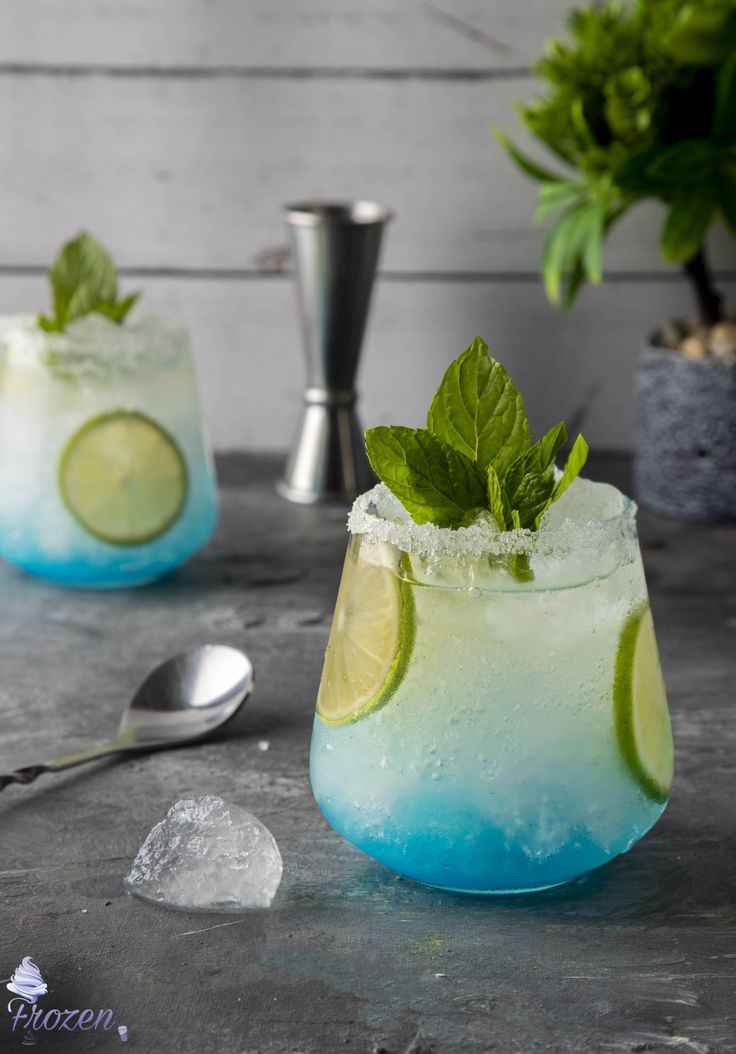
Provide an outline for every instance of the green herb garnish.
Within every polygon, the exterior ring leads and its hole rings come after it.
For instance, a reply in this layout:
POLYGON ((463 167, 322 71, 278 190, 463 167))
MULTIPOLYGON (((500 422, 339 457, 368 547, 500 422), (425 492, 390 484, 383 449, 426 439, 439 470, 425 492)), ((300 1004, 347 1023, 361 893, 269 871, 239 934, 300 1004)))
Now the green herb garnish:
MULTIPOLYGON (((566 426, 561 422, 532 444, 523 399, 502 365, 488 355, 488 346, 479 336, 448 368, 429 410, 426 429, 413 429, 399 426, 379 427, 366 431, 367 452, 374 471, 406 508, 416 523, 455 528, 471 523, 482 511, 490 512, 500 531, 522 528, 537 530, 544 511, 565 492, 584 466, 589 446, 580 434, 574 442, 560 479, 555 479, 555 457, 567 440, 566 426)), ((513 569, 519 578, 530 576, 522 556, 513 569)))
POLYGON ((78 236, 64 244, 57 255, 48 273, 52 296, 54 316, 39 315, 38 319, 39 327, 48 332, 63 332, 69 323, 90 313, 101 314, 118 323, 122 323, 140 295, 138 291, 122 298, 118 297, 118 273, 113 261, 102 245, 88 233, 82 231, 78 236))

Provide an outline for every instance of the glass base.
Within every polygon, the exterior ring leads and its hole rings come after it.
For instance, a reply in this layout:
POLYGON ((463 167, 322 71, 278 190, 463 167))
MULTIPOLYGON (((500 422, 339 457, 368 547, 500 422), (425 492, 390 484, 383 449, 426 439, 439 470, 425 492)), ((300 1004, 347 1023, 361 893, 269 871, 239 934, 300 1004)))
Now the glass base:
POLYGON ((37 573, 24 568, 19 569, 31 577, 46 582, 51 585, 79 591, 96 591, 101 592, 141 588, 160 580, 170 574, 168 570, 155 575, 141 578, 132 578, 128 580, 93 581, 73 580, 52 576, 46 573, 37 573))
POLYGON ((580 875, 549 884, 523 888, 497 889, 490 889, 460 888, 449 886, 442 886, 429 883, 419 883, 430 888, 445 892, 471 896, 498 897, 523 896, 542 892, 567 886, 584 877, 592 872, 586 872, 580 875))
POLYGON ((327 802, 318 795, 317 802, 330 825, 350 843, 385 867, 407 879, 435 889, 467 895, 508 897, 535 893, 571 884, 596 871, 630 848, 653 824, 664 809, 664 804, 649 803, 646 817, 638 816, 638 824, 632 822, 621 829, 616 840, 602 845, 571 823, 566 837, 553 847, 546 845, 547 855, 541 860, 529 854, 528 842, 538 832, 533 823, 519 830, 517 840, 510 840, 508 833, 490 824, 487 818, 468 811, 448 811, 441 826, 442 813, 438 802, 433 803, 431 814, 414 812, 405 814, 400 828, 394 819, 391 828, 384 820, 380 828, 366 826, 364 815, 355 816, 343 799, 336 808, 334 800, 327 802))
POLYGON ((80 568, 70 565, 58 565, 54 566, 26 564, 14 561, 8 561, 17 569, 33 578, 55 585, 78 590, 107 591, 141 587, 152 583, 167 575, 178 565, 149 569, 139 574, 119 575, 107 578, 108 571, 101 569, 96 573, 84 565, 80 568))
POLYGON ((88 555, 83 551, 71 550, 65 558, 60 554, 55 559, 41 549, 31 537, 21 548, 15 539, 9 545, 0 534, 0 557, 27 574, 59 586, 80 590, 106 591, 141 587, 161 579, 189 560, 211 537, 217 521, 217 507, 213 501, 198 518, 184 525, 187 533, 173 533, 139 547, 122 548, 94 542, 88 555))

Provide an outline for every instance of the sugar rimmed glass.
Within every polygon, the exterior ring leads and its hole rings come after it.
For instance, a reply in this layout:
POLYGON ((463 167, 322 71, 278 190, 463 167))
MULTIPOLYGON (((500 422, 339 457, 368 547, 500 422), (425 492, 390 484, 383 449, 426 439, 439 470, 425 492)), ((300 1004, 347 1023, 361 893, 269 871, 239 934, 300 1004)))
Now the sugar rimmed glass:
POLYGON ((203 430, 192 358, 187 335, 181 326, 150 315, 120 326, 96 314, 72 323, 65 334, 44 334, 31 316, 0 316, 0 493, 0 556, 30 573, 66 585, 97 588, 129 587, 156 579, 189 558, 210 536, 217 520, 217 492, 213 464, 203 430))
POLYGON ((635 505, 613 488, 581 480, 550 510, 536 538, 525 531, 495 535, 486 522, 458 532, 414 525, 383 486, 357 500, 350 519, 351 536, 326 657, 311 748, 311 779, 316 800, 331 825, 358 848, 403 875, 439 887, 476 893, 515 893, 554 886, 581 876, 630 848, 658 819, 666 804, 673 770, 669 719, 636 534, 635 505), (514 573, 514 556, 527 553, 532 579, 514 573))

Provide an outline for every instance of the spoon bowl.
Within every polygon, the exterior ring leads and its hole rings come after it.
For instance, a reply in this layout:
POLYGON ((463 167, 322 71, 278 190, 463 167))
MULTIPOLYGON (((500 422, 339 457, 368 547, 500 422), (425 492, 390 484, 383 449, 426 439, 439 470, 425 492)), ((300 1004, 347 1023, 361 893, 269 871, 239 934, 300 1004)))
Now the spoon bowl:
POLYGON ((124 739, 128 749, 144 749, 173 744, 206 735, 232 718, 254 687, 254 671, 250 659, 238 649, 223 645, 206 645, 172 657, 153 670, 142 683, 123 713, 116 739, 124 739))
POLYGON ((232 718, 250 694, 254 685, 254 671, 250 659, 242 652, 230 646, 209 644, 193 649, 170 658, 154 669, 145 679, 123 712, 117 733, 113 739, 81 752, 23 768, 6 775, 0 775, 0 790, 11 783, 28 784, 43 773, 68 769, 106 755, 166 748, 202 738, 232 718))

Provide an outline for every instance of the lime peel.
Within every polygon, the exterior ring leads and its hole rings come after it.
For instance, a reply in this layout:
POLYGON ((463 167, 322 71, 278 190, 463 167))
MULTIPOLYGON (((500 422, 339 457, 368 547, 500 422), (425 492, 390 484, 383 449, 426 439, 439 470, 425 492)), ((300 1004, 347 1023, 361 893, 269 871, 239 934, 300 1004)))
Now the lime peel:
POLYGON ((403 680, 413 651, 415 636, 415 603, 411 584, 401 577, 401 565, 396 550, 391 546, 378 544, 367 548, 371 551, 369 560, 358 557, 352 547, 348 550, 325 657, 325 663, 317 703, 317 715, 326 725, 337 726, 355 722, 385 706, 392 697, 403 680))
POLYGON ((657 803, 665 803, 672 787, 673 765, 672 738, 665 686, 661 671, 651 611, 647 603, 629 615, 621 634, 616 658, 613 692, 616 737, 623 761, 645 795, 657 803))

